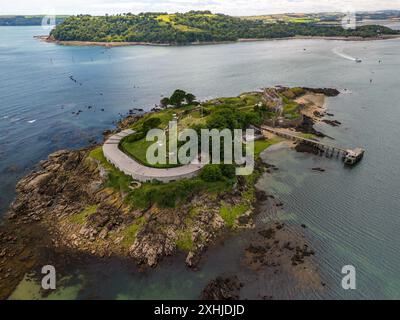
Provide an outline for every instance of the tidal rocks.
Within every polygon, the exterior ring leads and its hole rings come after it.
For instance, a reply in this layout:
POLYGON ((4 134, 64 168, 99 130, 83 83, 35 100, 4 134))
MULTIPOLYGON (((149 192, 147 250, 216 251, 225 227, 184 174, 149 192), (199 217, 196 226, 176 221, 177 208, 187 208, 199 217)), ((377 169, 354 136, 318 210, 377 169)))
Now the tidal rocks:
POLYGON ((274 230, 276 229, 271 228, 264 230, 263 230, 258 233, 263 237, 267 239, 272 239, 274 236, 276 231, 274 230))
POLYGON ((134 244, 130 249, 130 254, 139 264, 143 264, 151 267, 155 267, 158 263, 161 258, 165 256, 171 255, 175 250, 176 246, 175 241, 175 235, 176 233, 171 230, 164 233, 147 232, 146 229, 137 234, 137 239, 134 244))
POLYGON ((326 96, 330 97, 334 97, 339 95, 340 93, 340 91, 336 89, 330 88, 313 88, 303 87, 304 90, 314 93, 323 94, 326 96))
POLYGON ((262 190, 256 190, 256 194, 255 195, 257 200, 261 202, 266 201, 271 197, 264 191, 262 190))
POLYGON ((127 128, 129 127, 138 121, 141 117, 142 116, 130 115, 126 117, 119 121, 117 125, 119 129, 127 128))
POLYGON ((291 259, 293 267, 294 266, 296 266, 300 264, 304 264, 304 259, 313 255, 315 255, 315 252, 307 247, 309 246, 305 244, 302 247, 298 246, 295 249, 295 253, 292 257, 291 259))
POLYGON ((291 225, 286 226, 283 222, 269 222, 267 225, 252 232, 250 237, 246 239, 246 245, 244 248, 241 265, 243 269, 234 274, 226 275, 222 274, 214 280, 209 283, 202 292, 201 299, 208 300, 256 299, 271 299, 280 293, 274 291, 280 286, 284 286, 290 284, 291 288, 303 290, 317 291, 324 290, 318 270, 314 264, 312 257, 314 255, 314 251, 310 249, 308 242, 300 230, 294 231, 295 226, 291 225), (263 285, 260 285, 262 280, 263 285))
POLYGON ((302 123, 296 127, 296 130, 301 132, 309 134, 313 134, 318 137, 324 137, 326 136, 322 133, 314 129, 314 122, 311 118, 304 115, 302 123))
POLYGON ((341 125, 342 123, 336 120, 331 120, 325 119, 321 121, 323 122, 330 125, 334 127, 337 127, 341 125))
POLYGON ((324 111, 317 110, 313 112, 313 115, 318 118, 323 118, 326 114, 326 112, 324 111))
POLYGON ((256 270, 267 267, 275 267, 286 264, 287 265, 292 264, 292 266, 304 263, 305 258, 314 254, 314 252, 308 248, 308 245, 291 234, 283 223, 278 222, 267 228, 258 232, 258 235, 245 250, 245 257, 246 265, 250 268, 256 270))
POLYGON ((202 300, 239 300, 240 296, 240 291, 243 285, 239 280, 237 276, 234 276, 225 278, 223 277, 218 277, 218 278, 210 282, 203 291, 200 298, 202 300))
POLYGON ((312 171, 323 172, 327 171, 326 170, 322 168, 318 167, 314 168, 312 168, 312 171))

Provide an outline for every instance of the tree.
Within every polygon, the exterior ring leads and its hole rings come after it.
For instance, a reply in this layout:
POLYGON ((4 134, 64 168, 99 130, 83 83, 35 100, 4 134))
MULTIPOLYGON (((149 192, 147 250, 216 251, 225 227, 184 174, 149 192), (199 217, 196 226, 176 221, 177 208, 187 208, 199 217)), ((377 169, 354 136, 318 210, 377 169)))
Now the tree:
POLYGON ((236 175, 236 169, 234 165, 230 164, 222 164, 221 167, 221 171, 224 176, 229 179, 233 179, 236 175))
POLYGON ((169 100, 170 100, 170 103, 178 107, 180 107, 186 98, 186 92, 182 90, 178 89, 172 94, 172 95, 169 100))
POLYGON ((142 126, 142 131, 146 133, 150 130, 158 127, 161 123, 161 119, 156 117, 154 117, 145 121, 142 126))
POLYGON ((192 93, 187 93, 185 99, 187 103, 187 104, 191 105, 189 104, 193 104, 193 103, 196 99, 195 95, 191 94, 192 93))
POLYGON ((166 97, 162 99, 161 99, 160 103, 163 108, 166 108, 170 103, 170 99, 166 97))
POLYGON ((223 175, 221 169, 219 165, 213 165, 209 164, 211 165, 206 165, 202 170, 200 174, 200 178, 203 180, 207 182, 214 182, 223 180, 223 175))

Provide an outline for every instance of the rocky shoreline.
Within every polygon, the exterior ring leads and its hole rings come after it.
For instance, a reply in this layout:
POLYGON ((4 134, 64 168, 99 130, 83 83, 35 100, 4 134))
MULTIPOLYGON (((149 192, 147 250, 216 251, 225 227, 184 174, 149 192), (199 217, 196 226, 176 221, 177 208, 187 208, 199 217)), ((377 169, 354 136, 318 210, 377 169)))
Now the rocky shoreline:
MULTIPOLYGON (((318 268, 314 264, 313 259, 315 252, 311 249, 310 244, 302 234, 302 230, 294 230, 282 223, 277 221, 272 222, 261 228, 255 229, 252 238, 242 254, 243 258, 242 264, 244 269, 252 275, 246 276, 242 274, 227 274, 219 276, 205 287, 200 296, 201 300, 237 300, 245 298, 265 300, 271 300, 276 298, 268 285, 264 287, 257 285, 265 278, 270 279, 271 282, 275 281, 281 285, 285 283, 290 283, 294 286, 293 290, 300 290, 318 292, 323 291, 326 285, 322 280, 319 274, 318 268)), ((305 224, 301 228, 306 228, 305 224)))

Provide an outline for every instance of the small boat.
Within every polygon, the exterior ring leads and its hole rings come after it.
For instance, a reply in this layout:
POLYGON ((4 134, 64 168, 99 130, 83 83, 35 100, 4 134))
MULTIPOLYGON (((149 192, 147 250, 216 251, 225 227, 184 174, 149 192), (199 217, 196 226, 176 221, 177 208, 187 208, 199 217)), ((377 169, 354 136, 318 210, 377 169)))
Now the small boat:
POLYGON ((357 63, 361 63, 362 61, 362 60, 358 58, 355 60, 357 63))

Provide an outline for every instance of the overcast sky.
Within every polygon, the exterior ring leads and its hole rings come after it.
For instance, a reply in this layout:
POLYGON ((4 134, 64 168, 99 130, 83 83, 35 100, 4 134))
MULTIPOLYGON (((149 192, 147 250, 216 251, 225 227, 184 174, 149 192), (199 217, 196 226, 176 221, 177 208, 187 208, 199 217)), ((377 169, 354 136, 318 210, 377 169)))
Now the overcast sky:
POLYGON ((163 12, 185 12, 191 10, 209 10, 219 13, 224 13, 232 15, 254 15, 274 13, 301 12, 342 11, 349 7, 353 7, 356 11, 367 10, 396 9, 400 9, 400 0, 201 0, 88 0, 0 0, 0 15, 5 14, 46 14, 54 12, 57 14, 78 14, 82 13, 89 14, 121 13, 130 12, 135 13, 152 11, 163 12))

